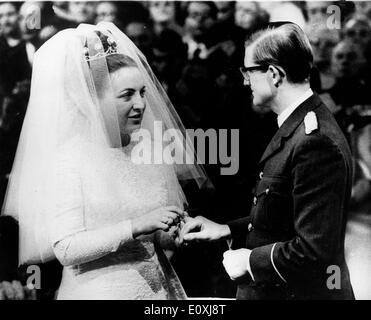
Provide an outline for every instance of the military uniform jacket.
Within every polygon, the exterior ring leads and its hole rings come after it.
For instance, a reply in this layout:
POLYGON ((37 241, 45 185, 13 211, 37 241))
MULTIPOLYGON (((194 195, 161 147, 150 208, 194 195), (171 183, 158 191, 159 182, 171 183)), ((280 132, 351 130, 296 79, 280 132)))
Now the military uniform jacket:
POLYGON ((344 255, 344 242, 348 203, 351 193, 352 169, 351 154, 346 140, 331 113, 315 93, 295 109, 278 130, 266 149, 259 163, 259 177, 254 193, 254 198, 250 215, 244 218, 228 223, 233 237, 246 235, 246 248, 251 249, 250 264, 254 281, 249 277, 240 280, 236 299, 354 299, 344 255), (304 120, 310 111, 315 118, 314 127, 308 129, 308 123, 304 120))

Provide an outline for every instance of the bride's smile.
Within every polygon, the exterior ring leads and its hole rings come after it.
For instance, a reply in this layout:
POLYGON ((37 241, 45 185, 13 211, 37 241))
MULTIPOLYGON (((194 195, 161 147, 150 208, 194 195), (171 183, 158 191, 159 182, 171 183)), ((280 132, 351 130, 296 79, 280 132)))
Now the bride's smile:
POLYGON ((135 130, 140 128, 146 105, 145 98, 145 88, 143 78, 137 67, 124 67, 119 69, 111 74, 111 82, 114 93, 119 124, 121 134, 129 134, 135 130))

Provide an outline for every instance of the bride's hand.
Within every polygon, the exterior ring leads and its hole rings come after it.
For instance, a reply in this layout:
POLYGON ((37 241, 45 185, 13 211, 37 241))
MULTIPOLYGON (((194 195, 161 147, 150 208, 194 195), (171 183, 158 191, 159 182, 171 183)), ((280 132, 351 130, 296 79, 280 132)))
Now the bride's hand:
POLYGON ((183 214, 180 219, 179 222, 176 226, 172 226, 168 232, 173 239, 174 241, 175 246, 178 248, 184 245, 188 245, 186 243, 182 243, 182 230, 184 226, 188 221, 192 219, 186 211, 184 211, 183 214))
POLYGON ((184 214, 183 210, 176 206, 169 206, 165 207, 161 207, 142 216, 132 219, 132 233, 134 238, 138 237, 139 235, 152 233, 157 230, 162 230, 167 231, 171 226, 176 225, 184 214))

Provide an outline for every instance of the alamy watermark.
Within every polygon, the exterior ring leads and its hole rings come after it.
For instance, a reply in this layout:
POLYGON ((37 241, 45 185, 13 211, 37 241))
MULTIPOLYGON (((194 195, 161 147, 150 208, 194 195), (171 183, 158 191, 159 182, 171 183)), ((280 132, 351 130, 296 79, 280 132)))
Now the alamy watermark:
POLYGON ((329 290, 340 290, 341 288, 341 271, 339 266, 337 265, 329 265, 326 271, 327 274, 331 274, 330 275, 327 280, 326 285, 329 290))
POLYGON ((41 28, 41 9, 38 5, 30 3, 26 8, 24 13, 22 15, 23 22, 27 30, 40 30, 41 28))
POLYGON ((164 131, 163 126, 161 121, 154 121, 153 133, 149 130, 142 128, 132 133, 131 137, 132 141, 137 142, 131 152, 132 161, 137 164, 219 164, 225 166, 220 169, 220 175, 233 175, 237 173, 239 169, 239 129, 210 129, 206 130, 198 129, 186 129, 185 139, 180 130, 172 128, 164 131), (192 149, 195 145, 195 150, 192 149))
POLYGON ((29 265, 26 271, 29 275, 27 278, 26 284, 28 289, 30 290, 37 289, 37 290, 41 289, 41 270, 39 266, 37 265, 29 265))
POLYGON ((341 10, 339 6, 335 5, 331 5, 327 7, 327 13, 329 16, 327 19, 326 24, 328 28, 328 29, 332 30, 333 29, 341 29, 341 10))

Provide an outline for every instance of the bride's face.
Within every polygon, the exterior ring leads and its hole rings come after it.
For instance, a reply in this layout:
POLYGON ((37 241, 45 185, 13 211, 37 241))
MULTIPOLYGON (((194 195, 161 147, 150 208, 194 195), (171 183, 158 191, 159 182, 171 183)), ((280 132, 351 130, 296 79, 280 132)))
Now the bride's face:
POLYGON ((114 93, 121 135, 130 134, 135 130, 140 128, 146 105, 145 102, 145 88, 142 76, 139 70, 135 67, 125 67, 116 71, 111 74, 111 82, 114 93))

